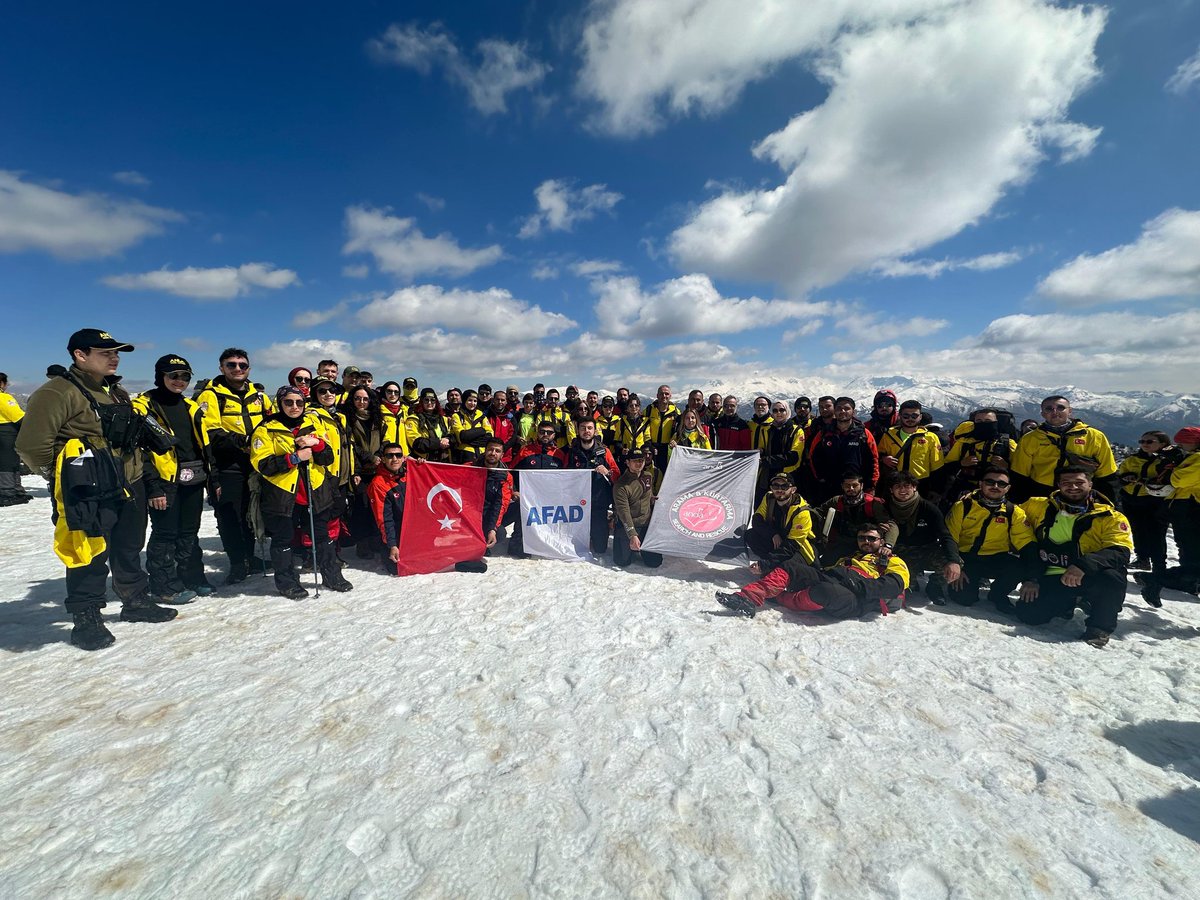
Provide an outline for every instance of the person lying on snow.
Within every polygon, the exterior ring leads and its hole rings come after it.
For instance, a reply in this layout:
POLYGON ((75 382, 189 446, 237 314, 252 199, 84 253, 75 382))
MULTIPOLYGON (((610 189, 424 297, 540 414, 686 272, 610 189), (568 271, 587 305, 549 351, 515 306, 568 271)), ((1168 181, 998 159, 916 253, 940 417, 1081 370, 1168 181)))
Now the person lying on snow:
MULTIPOLYGON (((858 618, 877 604, 883 614, 902 607, 909 582, 908 569, 904 562, 885 548, 881 526, 868 523, 860 527, 857 536, 858 549, 856 553, 838 560, 833 566, 823 569, 809 563, 799 554, 782 561, 759 580, 731 594, 716 592, 716 598, 723 606, 751 619, 768 599, 795 611, 820 612, 838 619, 858 618)), ((764 570, 755 562, 750 570, 759 575, 764 570)))

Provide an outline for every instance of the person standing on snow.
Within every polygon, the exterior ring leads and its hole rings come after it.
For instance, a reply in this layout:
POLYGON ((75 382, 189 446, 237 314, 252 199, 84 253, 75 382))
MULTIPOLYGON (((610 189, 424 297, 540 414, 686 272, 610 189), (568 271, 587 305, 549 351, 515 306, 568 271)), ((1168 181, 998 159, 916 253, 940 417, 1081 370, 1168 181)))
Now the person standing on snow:
POLYGON ((20 479, 20 459, 15 449, 16 440, 24 413, 14 397, 7 392, 8 384, 8 375, 0 372, 0 506, 10 506, 23 504, 31 501, 33 497, 25 491, 20 479))

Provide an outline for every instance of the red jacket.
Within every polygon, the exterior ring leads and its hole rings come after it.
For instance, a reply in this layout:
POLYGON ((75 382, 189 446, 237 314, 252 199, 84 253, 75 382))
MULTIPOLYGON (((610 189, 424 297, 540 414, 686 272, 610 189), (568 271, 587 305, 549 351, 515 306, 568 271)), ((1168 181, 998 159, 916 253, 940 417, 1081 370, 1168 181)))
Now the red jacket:
POLYGON ((388 492, 404 481, 404 477, 390 473, 382 464, 378 464, 374 476, 367 487, 367 498, 381 539, 386 545, 387 539, 384 522, 384 506, 388 492))

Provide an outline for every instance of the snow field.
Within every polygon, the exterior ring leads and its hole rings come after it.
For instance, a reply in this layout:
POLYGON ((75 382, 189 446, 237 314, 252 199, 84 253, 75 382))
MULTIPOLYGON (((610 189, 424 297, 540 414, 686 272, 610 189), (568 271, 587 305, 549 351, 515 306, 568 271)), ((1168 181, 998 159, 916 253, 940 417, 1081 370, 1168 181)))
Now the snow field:
MULTIPOLYGON (((1200 605, 1168 592, 1163 611, 1147 609, 1133 589, 1115 640, 1102 652, 1080 643, 1082 617, 1039 630, 1014 625, 987 611, 925 606, 855 622, 831 623, 772 608, 750 621, 725 614, 712 592, 747 580, 740 571, 669 558, 661 570, 498 558, 489 573, 387 578, 353 559, 346 572, 356 590, 295 603, 275 596, 269 578, 184 606, 173 624, 125 624, 106 611, 118 643, 91 655, 71 647, 43 490, 36 502, 3 511, 10 540, 0 551, 10 588, 0 604, 0 648, 6 697, 0 729, 0 897, 788 897, 839 898, 1046 897, 1131 898, 1200 895, 1200 749, 1194 662, 1200 605)), ((211 570, 222 563, 210 516, 201 534, 211 570)))

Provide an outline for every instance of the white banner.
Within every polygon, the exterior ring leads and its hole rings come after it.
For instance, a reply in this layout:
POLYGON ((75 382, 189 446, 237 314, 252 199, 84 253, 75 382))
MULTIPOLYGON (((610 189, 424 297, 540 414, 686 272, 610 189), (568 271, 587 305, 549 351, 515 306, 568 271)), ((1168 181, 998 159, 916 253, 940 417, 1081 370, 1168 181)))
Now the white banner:
POLYGON ((759 462, 759 451, 717 451, 683 447, 675 447, 659 491, 642 549, 665 555, 733 563, 748 563, 749 559, 744 540, 745 531, 754 510, 754 494, 759 462))
POLYGON ((571 561, 591 560, 590 545, 590 527, 592 471, 588 469, 568 470, 522 470, 520 474, 520 501, 524 551, 534 556, 571 561))

